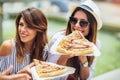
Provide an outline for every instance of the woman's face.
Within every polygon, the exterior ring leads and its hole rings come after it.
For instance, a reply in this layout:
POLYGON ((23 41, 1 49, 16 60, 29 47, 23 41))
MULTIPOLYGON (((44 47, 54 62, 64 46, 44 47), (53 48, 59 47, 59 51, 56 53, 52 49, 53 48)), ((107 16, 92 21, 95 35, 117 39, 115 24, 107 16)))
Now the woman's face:
POLYGON ((71 25, 71 29, 72 31, 77 30, 81 32, 84 36, 87 36, 89 32, 89 23, 87 17, 87 16, 82 10, 78 10, 80 11, 77 11, 73 17, 71 17, 70 21, 71 25))
POLYGON ((22 17, 21 16, 20 21, 18 27, 18 29, 21 41, 25 43, 32 43, 34 40, 37 34, 38 33, 34 30, 28 27, 26 23, 22 17))

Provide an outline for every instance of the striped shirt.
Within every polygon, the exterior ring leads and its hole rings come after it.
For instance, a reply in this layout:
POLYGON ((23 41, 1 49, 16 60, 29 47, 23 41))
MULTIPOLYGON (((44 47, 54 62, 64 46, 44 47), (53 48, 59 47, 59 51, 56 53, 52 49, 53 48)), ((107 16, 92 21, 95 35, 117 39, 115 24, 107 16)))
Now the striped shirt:
MULTIPOLYGON (((25 57, 23 62, 20 64, 17 63, 16 54, 16 49, 15 42, 12 38, 12 45, 13 43, 12 49, 9 55, 5 56, 0 56, 0 72, 1 72, 5 71, 8 67, 12 65, 13 66, 13 70, 9 73, 12 74, 13 74, 17 72, 29 64, 30 64, 30 54, 29 53, 25 53, 25 57)), ((46 60, 48 55, 48 45, 46 45, 44 49, 44 55, 43 56, 44 60, 46 60)))
POLYGON ((5 70, 11 65, 13 66, 13 70, 9 73, 12 74, 13 74, 19 71, 19 70, 23 68, 30 63, 30 54, 26 54, 25 57, 24 62, 23 60, 22 64, 17 64, 16 53, 15 41, 13 39, 12 42, 13 46, 11 51, 9 55, 5 56, 0 56, 0 72, 3 72, 5 70))

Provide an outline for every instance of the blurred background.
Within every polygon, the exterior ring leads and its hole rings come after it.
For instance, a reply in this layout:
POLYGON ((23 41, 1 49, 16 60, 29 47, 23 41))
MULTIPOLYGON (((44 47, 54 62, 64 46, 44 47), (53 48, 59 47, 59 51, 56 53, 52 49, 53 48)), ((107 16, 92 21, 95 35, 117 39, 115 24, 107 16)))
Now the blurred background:
MULTIPOLYGON (((13 38, 15 33, 15 20, 17 13, 29 7, 34 7, 38 8, 43 11, 43 12, 46 16, 48 19, 48 35, 49 41, 53 34, 62 29, 66 28, 66 24, 69 17, 73 9, 82 2, 86 0, 0 0, 0 44, 5 40, 13 38)), ((118 80, 118 77, 119 77, 120 80, 120 77, 118 76, 115 76, 120 74, 120 34, 120 0, 94 0, 96 4, 97 4, 101 11, 101 17, 103 21, 103 25, 102 29, 98 31, 98 37, 101 42, 102 46, 101 50, 101 54, 98 58, 98 59, 94 75, 93 74, 93 79, 97 80, 114 80, 118 80), (105 78, 103 79, 103 77, 107 77, 106 79, 105 78), (105 74, 109 74, 109 76, 107 75, 105 74), (109 77, 111 79, 107 79, 109 77), (103 76, 104 75, 106 76, 103 76), (110 76, 111 75, 113 76, 110 76)))

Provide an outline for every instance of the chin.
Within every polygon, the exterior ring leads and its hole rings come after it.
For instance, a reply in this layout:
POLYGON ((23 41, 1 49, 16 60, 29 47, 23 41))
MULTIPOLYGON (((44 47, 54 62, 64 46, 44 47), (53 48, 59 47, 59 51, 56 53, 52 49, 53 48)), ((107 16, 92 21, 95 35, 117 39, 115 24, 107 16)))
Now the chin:
POLYGON ((24 39, 21 39, 21 43, 22 42, 24 43, 28 41, 24 39))

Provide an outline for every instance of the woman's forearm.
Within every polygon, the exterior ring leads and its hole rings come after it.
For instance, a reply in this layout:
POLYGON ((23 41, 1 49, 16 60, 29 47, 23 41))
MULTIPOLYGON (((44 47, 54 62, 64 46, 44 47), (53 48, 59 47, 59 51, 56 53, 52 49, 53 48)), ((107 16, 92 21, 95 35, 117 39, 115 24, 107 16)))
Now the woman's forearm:
POLYGON ((72 55, 61 55, 57 61, 57 64, 63 65, 67 65, 66 64, 68 60, 69 59, 75 56, 73 55, 75 54, 70 54, 72 55))
POLYGON ((81 65, 80 70, 80 80, 86 80, 89 76, 90 71, 89 73, 89 67, 82 67, 81 65))
POLYGON ((86 80, 89 76, 90 72, 89 70, 88 61, 86 56, 79 56, 78 59, 79 57, 80 65, 80 73, 79 71, 80 75, 80 79, 82 80, 86 80))
POLYGON ((57 62, 57 64, 64 65, 66 65, 67 61, 67 59, 62 56, 61 55, 57 62))

